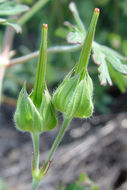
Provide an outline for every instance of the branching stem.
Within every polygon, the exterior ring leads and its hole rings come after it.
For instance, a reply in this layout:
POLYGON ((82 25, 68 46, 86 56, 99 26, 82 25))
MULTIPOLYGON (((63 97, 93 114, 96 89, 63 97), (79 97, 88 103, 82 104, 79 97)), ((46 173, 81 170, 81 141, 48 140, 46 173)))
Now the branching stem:
MULTIPOLYGON (((69 52, 73 52, 79 50, 81 47, 81 45, 69 45, 67 46, 59 46, 51 47, 47 49, 47 53, 51 54, 52 53, 58 53, 69 52)), ((15 59, 10 60, 7 66, 7 68, 9 68, 15 65, 24 63, 31 60, 32 59, 37 58, 39 55, 39 51, 35 51, 35 52, 29 54, 18 58, 13 58, 15 59)))

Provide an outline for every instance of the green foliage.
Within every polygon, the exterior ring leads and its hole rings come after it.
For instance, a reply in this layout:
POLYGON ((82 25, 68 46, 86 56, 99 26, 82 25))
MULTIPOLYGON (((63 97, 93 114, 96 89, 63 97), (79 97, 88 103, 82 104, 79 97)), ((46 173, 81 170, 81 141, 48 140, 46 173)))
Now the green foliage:
POLYGON ((2 178, 0 178, 0 190, 7 190, 7 188, 2 178))
POLYGON ((122 93, 125 93, 126 92, 127 82, 127 76, 125 75, 121 75, 121 73, 116 70, 114 70, 112 65, 108 64, 108 68, 111 76, 113 80, 115 83, 115 85, 116 83, 122 93))
POLYGON ((67 42, 71 44, 78 44, 82 43, 82 41, 84 38, 84 34, 75 27, 75 31, 73 32, 69 32, 69 34, 67 36, 67 42))
POLYGON ((68 185, 64 188, 62 186, 58 188, 60 189, 58 190, 99 190, 99 187, 94 183, 93 183, 87 175, 88 174, 83 173, 81 174, 80 175, 78 180, 68 185))
POLYGON ((111 47, 117 50, 121 49, 120 48, 121 43, 121 39, 120 35, 119 35, 116 33, 110 33, 109 36, 109 40, 111 47))
POLYGON ((20 0, 21 3, 29 4, 30 5, 34 2, 36 1, 34 0, 20 0))
MULTIPOLYGON (((46 21, 49 25, 49 42, 48 47, 52 46, 52 44, 66 44, 64 39, 68 36, 75 38, 74 33, 76 32, 82 36, 78 36, 81 43, 81 37, 84 41, 85 35, 80 30, 76 20, 74 22, 68 10, 68 5, 70 1, 65 0, 61 2, 57 0, 48 4, 43 11, 38 11, 30 21, 24 27, 24 32, 22 36, 16 37, 16 41, 15 45, 18 56, 27 54, 36 49, 39 49, 40 29, 42 23, 46 21), (25 53, 21 50, 21 46, 24 46, 24 48, 25 53), (66 28, 62 27, 64 21, 66 28), (59 13, 59 17, 57 17, 56 12, 59 13), (30 41, 26 40, 30 37, 31 39, 30 41), (52 16, 49 17, 49 11, 52 16), (55 32, 57 36, 53 36, 55 32), (30 51, 25 51, 26 48, 30 51), (66 22, 67 19, 70 22, 66 22), (73 34, 71 36, 69 32, 73 34), (59 37, 62 37, 61 41, 59 37), (58 28, 58 30, 55 29, 58 28)), ((97 28, 96 37, 96 41, 101 44, 110 45, 118 51, 126 56, 127 48, 126 41, 127 36, 126 29, 126 11, 127 7, 126 0, 121 1, 121 0, 116 1, 102 0, 86 0, 84 1, 78 1, 77 6, 78 11, 82 19, 83 23, 85 23, 85 31, 87 29, 91 14, 90 14, 95 7, 99 6, 101 10, 101 16, 99 19, 99 24, 97 28), (116 39, 119 44, 119 48, 115 45, 116 39), (120 37, 120 42, 117 37, 118 36, 120 37)), ((16 97, 23 82, 27 80, 27 85, 29 90, 33 87, 35 68, 35 61, 31 60, 29 62, 23 65, 16 66, 8 70, 6 74, 6 79, 4 82, 5 86, 3 86, 5 92, 10 96, 16 97)), ((52 87, 56 86, 63 79, 65 75, 72 67, 79 56, 78 52, 72 53, 61 53, 56 55, 54 54, 49 56, 48 62, 47 75, 46 79, 49 86, 52 87)), ((113 72, 117 71, 113 68, 111 72, 107 61, 103 61, 103 63, 98 66, 99 73, 99 77, 104 84, 114 82, 118 87, 122 86, 122 92, 126 90, 126 74, 120 74, 121 77, 124 78, 124 86, 121 79, 119 86, 114 77, 113 72), (106 68, 106 72, 102 72, 106 68)), ((106 93, 109 87, 103 88, 102 93, 97 93, 101 91, 97 80, 95 80, 94 85, 97 87, 93 89, 96 96, 95 102, 101 99, 106 93)), ((97 73, 97 69, 96 65, 93 65, 91 60, 89 68, 88 69, 91 76, 91 64, 93 68, 94 72, 92 70, 92 76, 96 77, 97 73)), ((33 0, 20 0, 21 3, 26 3, 30 2, 30 6, 37 1, 33 0)), ((102 108, 104 105, 105 109, 104 110, 108 109, 108 104, 106 102, 102 102, 102 108)), ((112 99, 111 95, 107 94, 110 99, 112 99)), ((119 61, 123 63, 122 59, 119 61)), ((78 43, 79 39, 75 42, 78 43)), ((103 59, 103 55, 101 58, 103 59)), ((117 79, 117 75, 115 78, 117 79)), ((97 104, 99 105, 99 101, 97 104)))
MULTIPOLYGON (((0 16, 9 16, 18 15, 24 12, 29 10, 29 8, 25 5, 17 4, 17 2, 15 1, 9 1, 1 0, 0 3, 0 16)), ((16 30, 17 34, 19 32, 21 32, 21 27, 13 21, 16 21, 13 19, 0 18, 0 24, 7 26, 11 26, 12 27, 16 30)))
MULTIPOLYGON (((113 50, 105 46, 101 46, 96 44, 94 44, 93 49, 93 58, 96 64, 99 65, 99 69, 98 69, 100 73, 100 81, 102 85, 106 85, 107 83, 108 82, 111 86, 112 84, 111 80, 110 75, 113 75, 109 73, 113 71, 111 69, 109 72, 108 67, 108 62, 112 67, 112 68, 118 72, 122 76, 120 77, 124 76, 121 74, 127 74, 127 65, 121 62, 124 61, 124 57, 119 54, 113 50)), ((116 82, 115 80, 114 82, 116 82)), ((117 78, 117 75, 116 76, 117 78)), ((122 81, 121 82, 122 84, 122 81)))
MULTIPOLYGON (((95 1, 91 2, 86 0, 86 1, 78 4, 79 11, 85 22, 87 19, 87 15, 89 15, 87 11, 88 7, 91 6, 98 5, 103 7, 104 5, 107 9, 103 9, 103 14, 101 14, 101 16, 99 20, 101 23, 100 27, 98 28, 98 32, 96 33, 96 37, 98 41, 106 44, 108 39, 110 41, 111 47, 115 48, 118 51, 123 52, 125 56, 127 51, 126 39, 126 37, 124 41, 125 31, 126 21, 123 16, 119 17, 118 16, 119 12, 113 12, 109 9, 114 5, 107 1, 95 1), (112 18, 114 18, 114 30, 115 32, 111 32, 113 31, 110 26, 113 22, 112 18), (81 10, 84 5, 85 7, 85 13, 83 15, 81 10), (120 35, 120 30, 123 35, 121 38, 120 35), (106 10, 107 10, 111 11, 110 12, 109 14, 106 10), (107 32, 108 28, 110 31, 107 32), (106 23, 108 23, 107 27, 106 23), (118 32, 118 28, 119 26, 119 30, 118 32), (105 22, 102 21, 104 20, 105 22)), ((98 64, 98 70, 95 65, 94 67, 95 67, 93 75, 97 76, 96 68, 99 72, 99 74, 98 74, 100 82, 101 85, 106 86, 106 84, 109 84, 110 86, 114 83, 119 89, 122 93, 126 91, 127 85, 126 68, 127 70, 127 58, 123 56, 119 53, 112 49, 100 44, 101 43, 93 42, 92 51, 94 62, 98 64)), ((84 31, 80 29, 80 28, 74 15, 74 10, 70 9, 72 11, 75 21, 76 25, 69 24, 71 23, 69 22, 65 22, 65 26, 67 26, 68 34, 66 37, 67 42, 71 44, 79 43, 82 44, 85 38, 86 32, 86 25, 84 31)), ((108 103, 112 104, 114 102, 115 98, 114 98, 107 94, 107 95, 104 94, 105 92, 108 88, 103 88, 102 93, 97 93, 101 90, 99 89, 98 91, 99 85, 96 84, 96 88, 94 88, 95 93, 96 95, 95 100, 95 107, 103 112, 109 112, 108 103), (100 109, 99 102, 97 104, 97 101, 103 99, 102 97, 109 97, 105 99, 107 100, 106 101, 102 101, 102 109, 100 109)), ((118 1, 114 6, 116 11, 120 11, 122 2, 118 1)), ((127 5, 126 7, 124 3, 124 9, 126 9, 127 5)), ((79 22, 80 23, 82 23, 81 18, 79 22)), ((90 66, 88 69, 91 71, 90 66)), ((78 18, 79 20, 79 16, 78 14, 78 18)), ((62 31, 61 29, 61 33, 62 35, 62 31)), ((97 79, 95 82, 97 83, 97 79)), ((87 25, 87 23, 84 24, 87 25)))
MULTIPOLYGON (((76 20, 74 22, 71 17, 68 9, 68 5, 70 1, 65 0, 60 3, 58 0, 56 0, 48 4, 43 11, 38 11, 30 21, 24 27, 24 32, 22 36, 16 37, 16 41, 15 45, 18 56, 27 54, 36 49, 39 49, 40 29, 42 23, 46 21, 49 25, 49 42, 48 47, 52 46, 52 44, 66 44, 65 38, 69 39, 71 43, 75 43, 74 41, 77 37, 76 43, 81 42, 85 37, 85 33, 81 32, 76 20), (59 13, 59 17, 56 16, 56 12, 59 13), (21 46, 24 47, 24 51, 21 50, 21 46), (26 40, 30 37, 31 39, 30 41, 26 40), (52 17, 48 15, 49 11, 52 17), (63 21, 66 28, 63 27, 63 21), (26 52, 25 49, 29 49, 30 50, 26 52), (59 37, 62 37, 61 41, 59 37)), ((102 44, 110 45, 118 51, 126 56, 126 46, 126 36, 127 36, 125 28, 126 26, 126 15, 124 11, 126 8, 126 0, 122 1, 118 0, 117 3, 106 0, 87 0, 83 1, 78 1, 77 5, 79 12, 85 26, 84 31, 86 32, 87 27, 90 19, 90 14, 95 7, 99 6, 101 8, 101 16, 99 19, 99 25, 97 28, 96 37, 96 41, 102 44), (116 40, 118 45, 116 47, 116 40), (119 38, 120 36, 120 42, 119 38)), ((13 67, 7 71, 4 89, 5 92, 14 97, 18 94, 20 87, 22 82, 27 81, 28 88, 29 90, 33 87, 35 69, 36 69, 34 60, 30 60, 28 63, 13 67)), ((53 87, 59 83, 63 79, 65 75, 72 67, 79 56, 78 52, 72 53, 67 53, 53 54, 49 56, 48 60, 47 75, 46 77, 47 83, 50 87, 53 87)), ((104 57, 100 56, 104 63, 98 66, 99 73, 99 77, 104 84, 113 82, 116 83, 108 66, 108 62, 104 61, 104 57), (102 72, 105 68, 107 72, 102 72)), ((91 73, 91 64, 94 69, 94 73, 92 72, 93 78, 97 73, 97 66, 92 64, 92 60, 88 69, 91 73)), ((96 79, 96 90, 94 87, 94 91, 97 97, 99 85, 96 79)), ((32 4, 35 0, 20 0, 21 3, 28 3, 28 1, 32 4)), ((120 74, 125 80, 126 82, 126 78, 125 74, 120 74)), ((107 86, 102 92, 103 96, 107 88, 107 86)), ((124 92, 126 89, 126 85, 124 85, 124 92)), ((74 8, 70 6, 69 8, 71 9, 74 8)), ((122 59, 119 61, 123 63, 122 59)), ((99 53, 102 54, 102 52, 99 53)))
POLYGON ((6 2, 2 1, 1 3, 0 1, 0 16, 8 16, 17 15, 23 12, 28 10, 28 7, 25 5, 21 5, 16 3, 16 1, 10 1, 6 2))
POLYGON ((125 56, 127 56, 127 40, 123 40, 122 45, 122 49, 125 56))
MULTIPOLYGON (((93 42, 92 48, 93 54, 93 59, 96 64, 99 65, 98 71, 100 72, 99 77, 101 85, 106 85, 107 83, 107 82, 111 85, 112 85, 112 81, 111 79, 113 75, 113 79, 116 84, 122 92, 125 91, 125 90, 127 86, 127 81, 125 86, 125 83, 126 77, 124 77, 124 74, 127 74, 127 65, 123 62, 127 59, 126 58, 115 51, 105 46, 103 46, 98 43, 93 42), (120 78, 124 78, 124 83, 123 80, 120 80, 118 84, 118 81, 114 79, 118 78, 117 77, 117 72, 118 72, 119 72, 119 76, 120 78), (111 68, 109 72, 108 65, 109 64, 113 65, 112 66, 112 70, 111 68), (118 71, 116 72, 114 70, 118 71)), ((72 32, 69 32, 68 36, 67 37, 67 42, 72 44, 77 43, 82 44, 85 38, 85 33, 83 29, 85 27, 81 27, 80 27, 77 25, 76 27, 72 27, 72 32), (75 32, 74 30, 75 28, 75 32)), ((75 12, 77 13, 77 9, 71 8, 72 13, 73 13, 76 24, 78 19, 79 22, 78 23, 81 23, 81 26, 82 26, 82 22, 81 20, 79 21, 79 16, 78 14, 74 14, 75 12)))
POLYGON ((6 26, 10 26, 14 28, 17 33, 20 33, 21 32, 21 28, 18 24, 14 23, 11 22, 11 20, 7 20, 7 19, 0 18, 0 24, 6 26))
MULTIPOLYGON (((80 44, 79 48, 82 46, 81 52, 77 66, 74 66, 73 72, 69 73, 65 79, 58 88, 54 94, 53 99, 53 104, 46 85, 45 79, 47 56, 47 25, 43 23, 43 28, 41 46, 40 50, 36 76, 35 83, 32 93, 28 95, 24 86, 21 92, 17 103, 17 107, 14 118, 18 129, 22 131, 27 131, 32 133, 33 138, 34 150, 32 170, 33 183, 32 188, 33 190, 37 189, 39 183, 43 178, 46 174, 50 166, 51 161, 50 161, 66 130, 70 122, 73 117, 87 118, 91 116, 93 112, 93 103, 92 99, 93 93, 93 84, 91 79, 88 73, 87 67, 90 55, 91 50, 92 48, 94 62, 99 65, 98 69, 99 73, 99 78, 102 85, 106 85, 108 82, 111 86, 113 79, 123 93, 126 87, 126 77, 124 77, 127 73, 126 58, 120 54, 113 50, 93 41, 96 25, 99 13, 99 9, 95 8, 92 20, 87 32, 86 33, 86 28, 83 24, 79 16, 79 14, 75 4, 72 2, 69 7, 74 17, 76 24, 76 26, 71 25, 70 22, 66 22, 67 29, 56 30, 56 34, 64 38, 66 37, 68 43, 73 44, 80 44), (40 169, 39 164, 39 133, 46 131, 51 130, 56 127, 57 119, 55 110, 54 106, 63 113, 64 118, 62 126, 52 146, 49 154, 47 159, 44 163, 40 169)), ((81 190, 88 190, 90 189, 95 190, 100 190, 85 174, 80 176, 79 180, 67 186, 64 190, 74 190, 72 189, 81 190)), ((22 25, 27 21, 40 9, 42 1, 37 1, 39 2, 32 7, 30 14, 25 15, 19 22, 22 25)), ((13 15, 23 12, 24 7, 18 7, 17 3, 13 15)), ((108 5, 109 1, 104 0, 101 4, 100 1, 96 0, 95 2, 103 6, 108 5)), ((12 15, 12 11, 8 8, 9 15, 8 15, 6 11, 2 14, 10 17, 12 15)), ((58 0, 55 0, 55 4, 53 12, 57 12, 55 10, 56 4, 61 6, 58 0)), ((5 23, 9 25, 6 20, 1 19, 1 23, 5 23)), ((87 5, 93 5, 90 1, 86 0, 87 5)), ((69 62, 69 56, 65 58, 68 65, 69 62)), ((115 37, 111 35, 110 41, 115 37)), ((48 0, 43 1, 44 4, 48 2, 48 0)), ((52 22, 50 23, 53 29, 53 27, 52 22)), ((63 12, 60 9, 59 13, 63 12)), ((50 33, 51 37, 53 35, 50 33)), ((119 40, 121 44, 121 40, 119 39, 119 40)))

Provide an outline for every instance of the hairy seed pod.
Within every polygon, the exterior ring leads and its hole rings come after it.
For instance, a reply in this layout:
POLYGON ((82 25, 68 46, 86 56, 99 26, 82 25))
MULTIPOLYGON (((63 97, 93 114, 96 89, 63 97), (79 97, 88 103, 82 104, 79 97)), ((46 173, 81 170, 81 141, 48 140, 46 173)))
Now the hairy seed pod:
POLYGON ((16 124, 16 127, 20 130, 26 132, 24 131, 35 133, 41 133, 45 131, 51 130, 56 127, 57 122, 57 118, 54 106, 52 103, 51 98, 47 89, 46 88, 44 95, 43 93, 43 97, 40 108, 36 108, 36 107, 33 102, 32 97, 32 92, 30 96, 27 94, 26 89, 24 86, 23 89, 21 91, 18 99, 16 111, 14 115, 14 119, 16 124))

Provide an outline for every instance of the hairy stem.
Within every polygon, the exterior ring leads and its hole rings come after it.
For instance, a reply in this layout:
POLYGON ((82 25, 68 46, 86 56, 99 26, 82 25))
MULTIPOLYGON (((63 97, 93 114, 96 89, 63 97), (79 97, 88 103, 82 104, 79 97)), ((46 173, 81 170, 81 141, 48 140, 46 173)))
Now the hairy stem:
POLYGON ((45 4, 46 6, 46 2, 47 3, 51 0, 39 0, 38 2, 34 4, 32 8, 29 10, 31 11, 29 11, 22 16, 18 21, 18 24, 23 25, 29 20, 34 16, 32 15, 35 15, 45 4))
POLYGON ((33 179, 32 186, 31 190, 37 190, 39 183, 38 181, 34 180, 33 179))
POLYGON ((34 151, 33 158, 33 167, 37 174, 39 171, 39 134, 35 134, 33 133, 31 134, 32 138, 34 151))
POLYGON ((6 28, 6 29, 3 42, 3 47, 2 56, 6 56, 4 57, 8 56, 9 52, 10 52, 13 41, 13 38, 15 33, 13 28, 9 26, 7 27, 6 28))
MULTIPOLYGON (((6 27, 6 29, 3 42, 3 48, 2 52, 0 56, 0 65, 7 65, 8 63, 9 52, 10 52, 13 40, 14 32, 14 31, 11 27, 7 26, 9 27, 6 27)), ((1 102, 2 87, 3 80, 5 72, 5 67, 1 67, 0 70, 0 100, 1 102)))
POLYGON ((52 146, 48 157, 46 161, 46 164, 47 166, 52 157, 60 142, 65 133, 66 130, 71 120, 72 119, 64 117, 64 120, 61 128, 60 129, 60 130, 52 146))
MULTIPOLYGON (((67 46, 59 46, 51 47, 47 49, 47 53, 51 54, 52 53, 60 53, 69 52, 73 52, 79 50, 81 47, 81 45, 69 45, 67 46)), ((9 61, 8 66, 7 64, 7 68, 9 68, 15 65, 24 63, 31 60, 32 59, 37 58, 39 55, 39 51, 37 51, 32 53, 31 53, 27 55, 17 58, 15 58, 9 61)))

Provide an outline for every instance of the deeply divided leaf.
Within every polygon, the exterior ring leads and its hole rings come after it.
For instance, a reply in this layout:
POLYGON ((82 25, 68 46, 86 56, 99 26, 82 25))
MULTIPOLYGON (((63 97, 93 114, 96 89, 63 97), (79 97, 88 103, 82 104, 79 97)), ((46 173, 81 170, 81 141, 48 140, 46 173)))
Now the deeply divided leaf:
POLYGON ((104 86, 108 83, 107 82, 111 85, 112 85, 112 83, 109 73, 105 58, 107 57, 99 50, 99 48, 93 46, 93 59, 96 64, 99 65, 98 72, 99 70, 99 77, 101 85, 105 85, 104 86))
POLYGON ((21 13, 29 10, 28 6, 24 5, 18 4, 14 1, 10 1, 12 2, 7 2, 0 4, 0 16, 3 15, 1 16, 6 16, 17 15, 21 13))
POLYGON ((67 42, 71 44, 81 44, 84 40, 84 34, 79 31, 75 31, 77 32, 69 32, 67 36, 67 42))
POLYGON ((23 30, 21 28, 20 25, 17 24, 7 20, 7 19, 0 18, 0 24, 2 25, 9 26, 13 27, 16 32, 19 33, 23 30))
POLYGON ((115 51, 111 49, 106 47, 107 46, 102 46, 96 43, 94 43, 93 46, 93 59, 96 64, 100 66, 99 67, 98 70, 100 74, 99 73, 99 78, 102 85, 106 85, 107 83, 107 81, 110 85, 112 84, 111 77, 121 91, 124 92, 126 87, 126 82, 125 82, 127 77, 123 75, 127 74, 127 65, 123 63, 124 59, 125 59, 124 56, 121 55, 115 51))
POLYGON ((113 81, 118 87, 122 93, 125 93, 127 86, 127 76, 125 75, 123 75, 115 70, 113 68, 110 64, 108 64, 108 68, 110 73, 110 75, 113 81))

